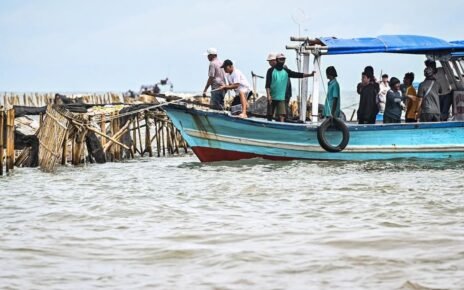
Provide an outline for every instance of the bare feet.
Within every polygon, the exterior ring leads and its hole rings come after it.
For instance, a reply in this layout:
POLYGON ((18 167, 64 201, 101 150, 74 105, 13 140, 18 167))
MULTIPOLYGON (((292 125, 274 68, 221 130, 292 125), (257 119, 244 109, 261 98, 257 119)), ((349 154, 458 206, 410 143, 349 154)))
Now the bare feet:
POLYGON ((238 117, 243 118, 248 118, 247 114, 245 113, 240 113, 242 114, 238 115, 238 117))

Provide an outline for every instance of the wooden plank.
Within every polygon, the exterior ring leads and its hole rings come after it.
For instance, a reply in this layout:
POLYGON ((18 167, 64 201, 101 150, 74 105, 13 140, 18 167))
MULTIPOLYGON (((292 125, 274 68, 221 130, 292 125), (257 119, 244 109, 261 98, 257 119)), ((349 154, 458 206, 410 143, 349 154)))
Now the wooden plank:
MULTIPOLYGON (((99 131, 89 126, 87 126, 87 129, 93 132, 94 132, 99 135, 110 140, 115 143, 121 146, 127 150, 130 150, 130 148, 124 144, 120 142, 114 138, 102 133, 99 131)), ((118 131, 119 132, 115 134, 115 138, 117 136, 119 137, 123 134, 119 134, 128 127, 125 126, 122 130, 118 131)), ((109 146, 112 144, 104 144, 109 146)))
POLYGON ((14 124, 15 114, 14 109, 11 109, 7 111, 7 146, 6 167, 7 171, 8 172, 14 168, 14 157, 15 159, 14 150, 14 124))
POLYGON ((69 122, 67 118, 63 116, 54 109, 53 109, 52 105, 49 105, 43 119, 38 136, 40 146, 39 153, 39 165, 42 170, 48 172, 53 172, 58 164, 63 152, 63 143, 68 132, 67 126, 69 122))

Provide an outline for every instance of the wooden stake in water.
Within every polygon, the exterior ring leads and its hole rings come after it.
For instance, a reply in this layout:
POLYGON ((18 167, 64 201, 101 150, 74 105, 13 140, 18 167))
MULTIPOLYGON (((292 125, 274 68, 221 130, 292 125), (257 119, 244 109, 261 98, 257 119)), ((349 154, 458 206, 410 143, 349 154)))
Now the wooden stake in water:
POLYGON ((149 157, 152 157, 153 155, 151 143, 150 132, 149 120, 148 111, 146 111, 144 115, 145 115, 145 152, 146 150, 149 154, 149 157))
POLYGON ((4 150, 4 146, 3 142, 4 138, 4 129, 3 131, 4 125, 4 115, 3 108, 0 108, 0 176, 3 175, 3 166, 4 150))
POLYGON ((14 157, 15 159, 14 152, 15 154, 14 147, 14 125, 15 113, 14 109, 7 110, 7 149, 6 164, 6 168, 7 172, 8 172, 14 168, 14 157))

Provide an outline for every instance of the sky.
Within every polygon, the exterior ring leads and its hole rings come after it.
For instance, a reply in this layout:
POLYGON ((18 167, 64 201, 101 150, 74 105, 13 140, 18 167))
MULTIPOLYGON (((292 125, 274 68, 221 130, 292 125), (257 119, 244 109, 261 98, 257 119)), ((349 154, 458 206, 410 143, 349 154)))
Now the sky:
MULTIPOLYGON (((464 19, 461 15, 463 5, 461 0, 441 0, 439 5, 427 5, 424 0, 373 2, 366 1, 258 0, 253 1, 237 0, 231 1, 217 0, 179 1, 119 0, 108 1, 96 0, 0 0, 0 91, 39 92, 51 91, 73 92, 138 90, 142 84, 153 84, 166 77, 172 81, 175 91, 202 92, 207 79, 208 62, 203 53, 210 47, 218 48, 220 60, 229 59, 251 80, 251 71, 264 76, 268 66, 266 59, 268 52, 285 52, 288 58, 287 65, 296 71, 295 52, 285 51, 285 45, 290 44, 290 36, 299 34, 312 37, 335 36, 339 38, 370 37, 386 34, 412 34, 433 36, 447 40, 464 39, 464 19)), ((354 90, 365 65, 373 65, 378 76, 383 72, 401 79, 405 72, 413 71, 421 79, 424 56, 406 56, 374 54, 351 56, 329 56, 322 59, 322 69, 333 64, 337 69, 342 90, 354 90)), ((257 89, 264 89, 264 81, 259 81, 257 89)))

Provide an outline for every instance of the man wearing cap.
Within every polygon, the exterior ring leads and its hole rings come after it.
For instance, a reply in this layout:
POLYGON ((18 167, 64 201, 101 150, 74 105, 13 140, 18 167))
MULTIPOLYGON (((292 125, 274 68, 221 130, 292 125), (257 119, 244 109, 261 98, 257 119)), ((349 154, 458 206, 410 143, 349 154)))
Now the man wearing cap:
POLYGON ((283 53, 279 53, 276 57, 276 65, 268 69, 266 76, 266 89, 268 101, 272 106, 272 110, 271 115, 274 115, 274 112, 279 117, 279 121, 283 122, 285 120, 286 112, 286 108, 285 103, 287 92, 288 83, 290 82, 290 78, 301 78, 310 77, 314 76, 314 71, 310 74, 305 73, 301 73, 292 71, 285 66, 285 62, 286 58, 283 53))
POLYGON ((242 118, 247 118, 247 97, 250 91, 250 86, 247 80, 241 71, 235 68, 231 60, 228 59, 223 62, 222 68, 223 68, 227 78, 229 85, 223 85, 220 89, 225 91, 228 90, 235 90, 236 94, 239 96, 242 107, 242 113, 238 116, 242 118))
POLYGON ((223 110, 224 106, 224 98, 225 94, 223 90, 219 89, 224 85, 224 72, 222 68, 221 69, 222 63, 217 56, 217 50, 214 48, 209 48, 206 53, 207 57, 210 62, 208 73, 208 79, 203 92, 203 96, 206 97, 206 92, 211 85, 211 89, 210 108, 218 110, 223 110))
MULTIPOLYGON (((268 69, 274 68, 277 63, 276 56, 278 55, 275 53, 269 53, 268 57, 267 58, 268 64, 269 62, 270 68, 268 69)), ((269 101, 267 107, 267 119, 268 121, 272 121, 273 116, 272 109, 272 105, 269 101)))

